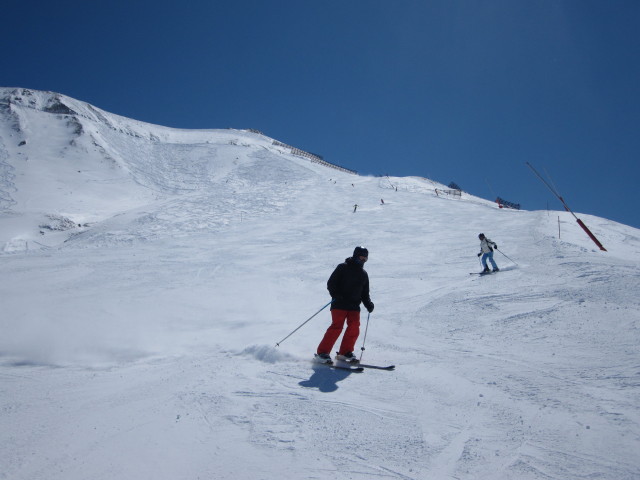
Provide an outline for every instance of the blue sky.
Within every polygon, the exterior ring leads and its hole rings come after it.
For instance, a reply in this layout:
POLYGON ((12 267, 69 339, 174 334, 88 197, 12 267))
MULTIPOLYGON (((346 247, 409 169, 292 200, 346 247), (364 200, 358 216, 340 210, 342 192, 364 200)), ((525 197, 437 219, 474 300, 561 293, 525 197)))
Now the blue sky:
POLYGON ((428 177, 447 184, 453 180, 467 192, 490 199, 500 196, 529 210, 546 209, 562 210, 562 206, 526 166, 525 161, 548 175, 574 212, 594 214, 640 228, 636 190, 639 179, 640 127, 640 1, 550 0, 456 0, 246 1, 69 1, 49 2, 24 0, 3 6, 1 86, 57 91, 129 118, 179 128, 255 128, 274 138, 323 156, 327 160, 365 174, 428 177))

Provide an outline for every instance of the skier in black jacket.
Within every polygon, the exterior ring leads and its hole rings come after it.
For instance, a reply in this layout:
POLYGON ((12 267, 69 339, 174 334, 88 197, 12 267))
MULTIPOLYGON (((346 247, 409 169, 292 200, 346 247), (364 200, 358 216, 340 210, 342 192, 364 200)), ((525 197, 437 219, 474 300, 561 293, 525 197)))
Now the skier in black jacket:
POLYGON ((350 362, 358 361, 353 352, 360 328, 360 303, 363 303, 369 314, 373 311, 374 305, 370 298, 368 273, 364 270, 364 264, 368 259, 368 249, 359 246, 355 249, 352 257, 346 259, 344 263, 337 266, 327 282, 327 287, 332 298, 331 310, 332 322, 319 345, 315 356, 318 361, 325 363, 331 363, 331 357, 330 353, 335 343, 342 332, 346 320, 347 326, 338 353, 337 359, 350 362))

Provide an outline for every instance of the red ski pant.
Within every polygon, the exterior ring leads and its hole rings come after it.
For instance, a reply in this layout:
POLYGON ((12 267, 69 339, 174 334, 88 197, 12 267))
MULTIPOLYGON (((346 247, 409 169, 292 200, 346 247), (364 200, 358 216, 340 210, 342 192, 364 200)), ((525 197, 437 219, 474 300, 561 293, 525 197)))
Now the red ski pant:
POLYGON ((360 327, 360 311, 331 309, 332 323, 327 330, 317 349, 317 353, 325 353, 330 354, 333 347, 343 329, 346 320, 347 326, 338 353, 343 354, 354 351, 356 341, 359 335, 360 327))

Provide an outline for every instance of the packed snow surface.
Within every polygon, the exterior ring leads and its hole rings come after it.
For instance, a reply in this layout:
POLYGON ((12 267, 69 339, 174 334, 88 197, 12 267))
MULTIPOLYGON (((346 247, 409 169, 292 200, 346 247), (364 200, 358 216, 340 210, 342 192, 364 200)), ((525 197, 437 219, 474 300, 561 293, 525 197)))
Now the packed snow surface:
POLYGON ((640 230, 604 219, 578 213, 608 250, 600 252, 567 212, 509 210, 463 192, 461 197, 447 195, 445 186, 424 178, 362 177, 299 156, 258 132, 239 130, 179 130, 133 121, 55 93, 3 88, 0 95, 0 480, 250 479, 401 479, 628 480, 640 478, 640 310, 640 230), (357 354, 367 363, 397 366, 394 372, 367 370, 357 374, 312 364, 311 358, 331 318, 327 307, 280 345, 275 345, 330 301, 325 283, 336 265, 351 255, 356 244, 368 247, 373 314, 363 313, 357 354), (494 257, 502 272, 479 278, 478 234, 482 232, 500 246, 494 257))

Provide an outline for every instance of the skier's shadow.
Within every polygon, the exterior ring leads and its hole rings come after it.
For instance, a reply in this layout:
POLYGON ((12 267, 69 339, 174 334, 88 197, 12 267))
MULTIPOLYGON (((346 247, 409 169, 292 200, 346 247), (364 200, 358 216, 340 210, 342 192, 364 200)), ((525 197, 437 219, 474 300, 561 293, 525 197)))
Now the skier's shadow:
POLYGON ((348 377, 352 373, 346 370, 334 369, 324 366, 316 365, 312 367, 314 372, 309 379, 299 382, 299 385, 306 388, 315 388, 324 393, 328 393, 336 391, 339 388, 337 384, 338 382, 343 380, 348 377))

